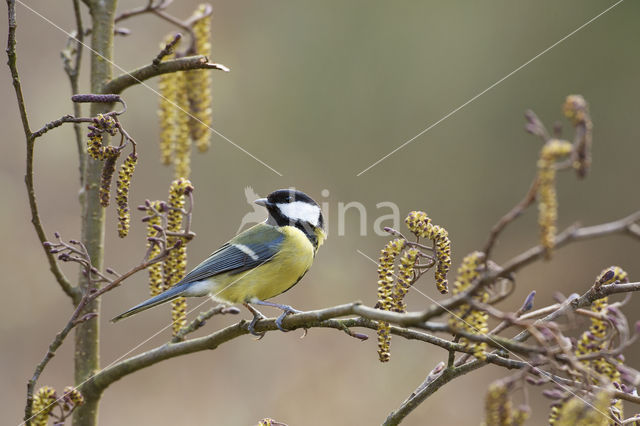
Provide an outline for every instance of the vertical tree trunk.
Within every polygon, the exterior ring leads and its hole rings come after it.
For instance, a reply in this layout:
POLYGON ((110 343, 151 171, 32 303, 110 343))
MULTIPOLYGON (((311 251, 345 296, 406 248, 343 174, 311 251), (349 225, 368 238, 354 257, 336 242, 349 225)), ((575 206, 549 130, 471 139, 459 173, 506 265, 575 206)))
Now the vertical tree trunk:
MULTIPOLYGON (((86 0, 85 3, 89 6, 92 20, 92 38, 91 47, 94 51, 91 55, 91 93, 100 93, 105 82, 112 77, 113 40, 116 0, 86 0)), ((101 269, 103 265, 105 212, 99 201, 98 193, 100 184, 102 162, 88 158, 85 171, 82 216, 82 240, 86 246, 94 266, 101 269)), ((75 332, 75 383, 80 384, 99 370, 99 318, 97 317, 78 325, 75 332)), ((74 415, 73 424, 77 426, 89 426, 97 424, 98 409, 100 397, 99 393, 85 395, 86 403, 78 408, 74 415)), ((93 104, 91 110, 92 115, 107 111, 111 105, 93 104)), ((94 300, 86 309, 85 313, 98 313, 100 308, 99 300, 94 300)), ((85 277, 81 275, 80 281, 83 291, 90 285, 85 277)))

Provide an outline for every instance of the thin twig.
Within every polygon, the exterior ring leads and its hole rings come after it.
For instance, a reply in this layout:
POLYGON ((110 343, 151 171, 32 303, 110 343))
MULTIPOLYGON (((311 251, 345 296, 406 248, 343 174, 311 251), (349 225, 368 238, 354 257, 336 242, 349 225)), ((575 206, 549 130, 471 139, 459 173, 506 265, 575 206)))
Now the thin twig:
MULTIPOLYGON (((79 92, 79 85, 78 83, 84 45, 84 32, 79 0, 73 0, 74 13, 76 24, 76 37, 70 38, 67 43, 67 47, 61 54, 63 58, 64 68, 69 80, 71 89, 71 94, 74 95, 79 92)), ((80 187, 84 187, 84 175, 86 160, 83 139, 82 126, 78 123, 74 123, 74 130, 78 155, 78 160, 80 187)), ((82 109, 79 104, 73 103, 73 108, 74 116, 79 117, 82 115, 82 109)))
POLYGON ((32 138, 35 139, 42 136, 49 131, 53 129, 61 126, 66 123, 89 123, 93 122, 93 118, 79 117, 70 115, 66 115, 58 119, 45 124, 42 128, 32 133, 32 138))
MULTIPOLYGON (((445 369, 439 378, 433 381, 427 386, 419 391, 411 398, 406 401, 396 410, 390 414, 384 424, 387 425, 396 425, 427 398, 441 387, 453 379, 476 369, 488 362, 476 359, 459 366, 445 369)), ((593 301, 612 294, 624 293, 640 291, 640 282, 622 283, 605 285, 597 289, 593 287, 579 297, 567 300, 551 313, 543 318, 535 322, 534 324, 550 323, 560 317, 566 315, 570 312, 583 307, 589 306, 593 301)), ((521 332, 510 340, 513 342, 523 342, 531 336, 531 329, 521 332)), ((630 216, 617 222, 622 222, 633 219, 634 215, 630 216)), ((532 365, 528 362, 524 362, 521 366, 532 365)), ((615 227, 608 227, 608 229, 618 229, 615 227)), ((487 355, 497 355, 495 353, 487 355)))
POLYGON ((115 23, 143 14, 151 12, 154 9, 164 9, 173 2, 170 0, 161 0, 158 4, 154 4, 154 0, 149 0, 146 6, 144 6, 129 10, 121 13, 115 17, 115 23))
POLYGON ((533 180, 527 193, 523 199, 498 221, 491 231, 487 241, 482 251, 485 253, 485 261, 489 259, 491 252, 497 241, 498 237, 505 227, 522 214, 531 204, 535 202, 538 188, 538 177, 536 176, 533 180))
POLYGON ((179 32, 173 36, 174 37, 170 42, 166 43, 165 47, 160 51, 152 61, 152 65, 157 67, 160 63, 164 57, 174 52, 176 44, 181 40, 182 36, 179 32))
POLYGON ((176 343, 184 340, 187 335, 194 332, 206 324, 206 321, 215 315, 222 314, 239 314, 240 312, 238 308, 221 304, 201 313, 200 313, 191 323, 179 330, 179 332, 172 338, 171 342, 176 343))
MULTIPOLYGON (((561 247, 571 242, 585 240, 618 233, 628 234, 628 230, 632 225, 640 220, 640 211, 637 211, 624 218, 611 222, 593 226, 580 228, 574 225, 566 229, 555 237, 555 245, 556 249, 561 247)), ((538 245, 514 257, 503 265, 503 270, 499 275, 504 276, 517 270, 543 257, 544 253, 544 248, 538 245)))
POLYGON ((82 321, 86 321, 94 316, 86 316, 81 319, 80 320, 79 315, 86 305, 87 301, 87 297, 86 296, 81 299, 69 320, 63 329, 57 334, 52 342, 49 346, 47 351, 44 357, 36 367, 31 379, 28 381, 27 388, 27 396, 24 421, 29 425, 32 418, 33 399, 35 386, 42 372, 48 363, 54 356, 57 349, 61 346, 69 332, 82 321))
MULTIPOLYGON (((25 182, 27 189, 27 193, 32 217, 31 221, 41 244, 48 240, 40 219, 35 193, 33 177, 34 148, 35 144, 30 127, 25 103, 16 62, 16 37, 15 0, 7 0, 8 10, 8 27, 7 48, 8 64, 10 71, 16 96, 19 113, 23 126, 26 142, 26 167, 25 182)), ((61 288, 72 300, 76 305, 81 297, 80 290, 72 285, 63 273, 59 267, 54 256, 48 252, 45 247, 45 252, 51 271, 61 288)))

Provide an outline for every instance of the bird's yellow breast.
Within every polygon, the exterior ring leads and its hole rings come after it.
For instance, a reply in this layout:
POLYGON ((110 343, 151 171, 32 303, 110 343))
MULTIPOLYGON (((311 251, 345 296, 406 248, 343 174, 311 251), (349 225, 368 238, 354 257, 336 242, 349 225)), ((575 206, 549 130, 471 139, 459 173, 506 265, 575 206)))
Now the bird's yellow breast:
POLYGON ((225 273, 214 277, 215 283, 212 293, 216 299, 231 303, 242 303, 253 298, 266 300, 283 293, 299 281, 309 268, 313 262, 315 251, 314 247, 304 233, 295 227, 285 226, 279 229, 285 237, 278 252, 272 259, 253 269, 236 274, 225 273))

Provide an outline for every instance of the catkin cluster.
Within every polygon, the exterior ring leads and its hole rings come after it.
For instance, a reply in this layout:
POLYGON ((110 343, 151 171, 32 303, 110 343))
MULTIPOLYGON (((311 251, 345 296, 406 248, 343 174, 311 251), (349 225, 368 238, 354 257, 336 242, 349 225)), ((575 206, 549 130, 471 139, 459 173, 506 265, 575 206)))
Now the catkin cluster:
MULTIPOLYGON (((396 306, 394 295, 394 283, 395 279, 394 268, 395 262, 397 257, 405 245, 405 239, 397 239, 388 242, 381 252, 378 264, 378 300, 376 307, 383 310, 392 311, 396 306)), ((389 323, 383 321, 379 321, 377 330, 378 338, 378 354, 381 362, 387 362, 390 358, 390 344, 391 336, 389 323)))
MULTIPOLYGON (((90 157, 103 163, 98 196, 101 205, 106 208, 110 203, 112 181, 115 173, 117 162, 123 147, 117 147, 103 144, 104 133, 113 136, 118 132, 116 120, 110 115, 100 114, 93 118, 92 124, 88 126, 89 130, 87 146, 87 152, 90 157)), ((127 156, 120 168, 116 184, 116 196, 118 220, 118 235, 122 238, 127 237, 130 226, 129 193, 131 179, 137 162, 137 157, 134 146, 133 152, 127 156)))
POLYGON ((584 178, 589 170, 591 163, 591 153, 590 153, 592 137, 592 124, 586 100, 580 95, 569 95, 566 99, 563 108, 563 113, 571 122, 576 129, 576 149, 573 166, 580 178, 584 178))
MULTIPOLYGON (((181 280, 186 273, 187 256, 185 240, 178 236, 168 236, 167 241, 168 247, 174 247, 177 243, 179 246, 171 250, 169 254, 163 263, 164 279, 164 290, 169 289, 181 280)), ((185 206, 185 196, 194 189, 189 179, 179 178, 172 182, 169 192, 169 198, 168 202, 169 210, 167 217, 167 232, 176 233, 181 231, 183 215, 183 211, 185 206)), ((174 336, 186 323, 186 299, 182 297, 173 300, 172 305, 173 327, 174 336)))
POLYGON ((552 139, 545 143, 542 149, 538 163, 538 182, 539 188, 538 219, 541 235, 541 243, 545 251, 545 257, 550 259, 555 242, 558 205, 557 198, 555 180, 556 172, 555 165, 557 160, 570 154, 572 150, 572 145, 567 141, 552 139))
MULTIPOLYGON (((606 319, 592 317, 590 329, 583 333, 577 343, 575 355, 580 356, 607 350, 610 344, 610 336, 614 335, 610 324, 606 319)), ((592 360, 582 360, 585 365, 589 366, 599 374, 606 377, 611 382, 621 383, 621 375, 615 363, 603 357, 592 360)), ((597 286, 615 283, 616 282, 628 282, 628 273, 618 266, 612 266, 605 269, 601 272, 596 280, 597 286)), ((600 314, 604 316, 607 312, 608 306, 608 298, 604 297, 593 302, 591 308, 592 312, 600 314)), ((622 401, 616 400, 612 405, 619 410, 622 416, 622 401)))
POLYGON ((105 132, 113 137, 117 133, 116 121, 112 116, 100 114, 93 118, 93 124, 88 126, 89 130, 87 144, 87 152, 94 160, 103 161, 103 166, 99 191, 99 197, 101 205, 106 208, 109 205, 111 184, 116 165, 116 162, 121 152, 115 147, 110 145, 104 145, 103 141, 105 132))
MULTIPOLYGON (((416 243, 410 243, 402 237, 389 242, 382 250, 378 263, 378 301, 375 307, 379 309, 401 313, 406 312, 405 296, 418 275, 415 271, 421 253, 416 243), (399 256, 398 273, 394 273, 395 263, 399 256)), ((418 211, 411 211, 405 221, 410 230, 419 238, 427 238, 433 241, 437 267, 435 275, 438 290, 442 293, 447 293, 447 276, 451 263, 451 252, 450 243, 447 232, 444 228, 432 224, 426 213, 418 211)), ((378 354, 381 362, 387 362, 390 358, 389 350, 391 337, 389 323, 378 321, 378 354)))
MULTIPOLYGON (((155 238, 158 232, 155 227, 161 225, 161 218, 157 213, 161 207, 161 201, 155 201, 150 203, 149 208, 147 212, 149 219, 147 222, 147 247, 149 251, 149 258, 152 259, 160 255, 162 249, 160 245, 149 240, 149 238, 155 238)), ((159 262, 149 266, 148 270, 150 293, 152 297, 159 294, 164 290, 163 283, 163 264, 159 262)))
MULTIPOLYGON (((488 331, 488 315, 486 312, 473 308, 467 303, 463 303, 453 310, 452 315, 449 320, 449 324, 452 329, 474 334, 486 334, 488 331)), ((479 277, 480 269, 485 257, 483 252, 475 251, 466 256, 462 261, 454 284, 452 293, 456 295, 469 289, 474 281, 479 277)), ((461 336, 459 343, 472 350, 472 354, 477 358, 481 360, 486 359, 486 342, 475 343, 461 336)), ((487 302, 489 298, 489 294, 485 291, 478 291, 473 297, 480 302, 487 302)))
POLYGON ((530 415, 530 410, 526 407, 513 408, 513 404, 510 398, 511 390, 508 385, 502 381, 498 381, 491 384, 488 389, 485 399, 485 410, 486 416, 484 426, 518 426, 523 425, 530 415))
POLYGON ((33 417, 30 423, 35 426, 46 426, 48 422, 49 416, 56 404, 57 398, 55 389, 48 386, 43 386, 34 394, 32 409, 33 417))
POLYGON ((448 232, 442 227, 432 224, 430 219, 425 212, 417 211, 413 211, 406 217, 405 222, 410 230, 418 237, 431 239, 434 243, 435 253, 437 262, 435 274, 436 285, 438 290, 443 294, 448 293, 448 286, 447 275, 451 266, 451 243, 448 237, 448 232))
POLYGON ((117 131, 116 123, 113 117, 109 115, 98 114, 97 116, 93 118, 93 124, 88 126, 89 131, 87 142, 87 152, 93 159, 102 161, 114 154, 113 153, 113 147, 103 145, 103 139, 104 133, 114 136, 117 131))
POLYGON ((47 386, 43 386, 34 394, 32 406, 32 417, 29 423, 35 426, 47 426, 49 418, 55 407, 59 407, 60 411, 62 412, 62 416, 54 416, 56 419, 53 424, 63 424, 66 416, 73 411, 76 407, 85 403, 84 397, 79 390, 72 386, 68 386, 64 388, 63 396, 59 399, 54 388, 47 386))
MULTIPOLYGON (((160 150, 162 163, 166 165, 173 164, 175 178, 188 178, 190 174, 190 164, 191 146, 193 142, 201 152, 207 151, 210 143, 212 120, 212 100, 210 71, 206 69, 200 69, 165 74, 160 77, 159 86, 160 96, 158 112, 160 124, 160 150)), ((195 11, 192 21, 195 53, 209 57, 211 53, 210 37, 211 33, 211 20, 208 5, 202 5, 195 11)), ((170 59, 177 56, 172 52, 164 57, 170 59)), ((175 41, 174 35, 167 38, 167 43, 175 41)))
MULTIPOLYGON (((591 317, 591 324, 588 330, 582 333, 576 344, 575 354, 579 357, 608 350, 613 334, 610 322, 603 318, 591 317)), ((585 409, 574 399, 567 401, 560 401, 553 404, 551 408, 549 423, 553 425, 569 425, 575 413, 585 409), (566 423, 561 423, 560 419, 566 419, 566 423)), ((596 373, 611 383, 621 383, 621 375, 615 363, 603 357, 591 360, 587 359, 580 361, 586 366, 591 368, 596 373)), ((598 276, 595 283, 595 287, 620 282, 628 282, 628 273, 618 266, 612 266, 603 270, 598 276)), ((605 316, 608 308, 608 298, 604 297, 593 302, 590 311, 605 316)), ((623 412, 622 400, 609 398, 602 403, 607 403, 602 411, 610 412, 607 406, 617 409, 616 410, 622 418, 623 412)), ((593 420, 601 421, 601 423, 584 423, 587 424, 598 424, 609 425, 608 421, 593 417, 593 420)), ((596 396, 597 400, 606 396, 607 392, 602 392, 596 396)), ((599 384, 599 380, 593 379, 594 384, 599 384)))
MULTIPOLYGON (((189 128, 191 137, 200 152, 204 152, 208 150, 210 143, 212 120, 212 100, 210 70, 203 69, 201 70, 192 70, 187 72, 186 84, 191 116, 189 122, 189 128)), ((200 5, 194 14, 193 31, 195 39, 195 49, 197 54, 206 56, 208 59, 212 52, 210 39, 211 35, 211 15, 207 13, 208 5, 200 5)))
POLYGON ((78 389, 72 386, 68 386, 64 388, 63 395, 63 400, 65 404, 66 404, 68 408, 75 407, 84 404, 85 400, 83 396, 78 389))

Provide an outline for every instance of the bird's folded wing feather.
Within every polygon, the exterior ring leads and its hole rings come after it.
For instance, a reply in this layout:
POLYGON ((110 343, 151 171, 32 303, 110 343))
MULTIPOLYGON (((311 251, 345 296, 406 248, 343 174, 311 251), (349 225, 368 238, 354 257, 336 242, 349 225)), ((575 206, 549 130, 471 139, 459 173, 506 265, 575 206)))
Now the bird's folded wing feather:
POLYGON ((200 281, 225 272, 238 273, 251 269, 269 261, 277 254, 285 236, 275 228, 265 224, 259 224, 240 234, 214 252, 205 260, 184 277, 180 284, 200 281))

